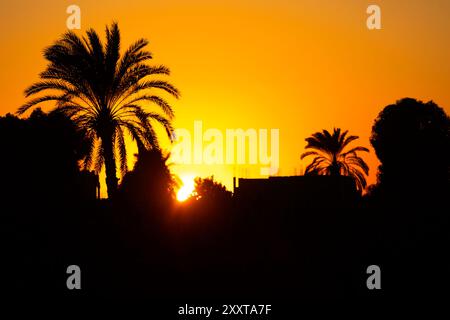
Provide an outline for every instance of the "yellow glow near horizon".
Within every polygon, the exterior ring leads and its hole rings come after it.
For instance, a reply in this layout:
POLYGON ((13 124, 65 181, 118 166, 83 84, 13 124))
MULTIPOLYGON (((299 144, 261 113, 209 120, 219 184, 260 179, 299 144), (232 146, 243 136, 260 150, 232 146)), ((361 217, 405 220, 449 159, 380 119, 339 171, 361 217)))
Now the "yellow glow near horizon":
POLYGON ((188 199, 192 194, 195 189, 195 177, 196 176, 192 175, 181 176, 182 185, 180 189, 178 190, 177 195, 177 200, 181 202, 182 202, 188 199))

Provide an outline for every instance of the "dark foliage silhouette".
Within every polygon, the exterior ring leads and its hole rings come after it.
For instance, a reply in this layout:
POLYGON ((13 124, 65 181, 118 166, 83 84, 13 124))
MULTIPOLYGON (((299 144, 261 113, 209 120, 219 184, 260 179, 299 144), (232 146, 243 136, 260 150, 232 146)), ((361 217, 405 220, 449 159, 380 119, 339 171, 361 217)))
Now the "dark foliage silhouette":
POLYGON ((342 175, 351 177, 355 180, 358 191, 363 191, 366 186, 366 180, 364 174, 367 175, 369 171, 369 168, 362 158, 358 156, 358 152, 370 152, 367 148, 359 146, 345 150, 346 147, 353 141, 359 138, 358 136, 347 136, 348 131, 341 132, 341 128, 337 128, 331 133, 326 130, 315 133, 310 137, 306 138, 307 145, 304 149, 312 149, 311 151, 307 151, 301 155, 301 159, 311 156, 315 156, 313 160, 306 168, 305 175, 325 175, 338 176, 342 175))
POLYGON ((376 119, 372 129, 371 143, 381 163, 378 175, 378 184, 371 188, 371 195, 376 196, 387 205, 396 205, 412 207, 421 206, 441 206, 448 202, 450 179, 450 118, 445 114, 444 110, 431 101, 426 103, 410 98, 405 98, 392 105, 386 106, 376 119))
POLYGON ((177 177, 171 173, 169 166, 167 163, 169 155, 164 155, 160 149, 152 149, 150 150, 143 150, 136 155, 137 159, 133 170, 126 174, 120 187, 118 194, 119 199, 123 201, 127 201, 130 206, 140 207, 141 209, 158 210, 164 210, 171 206, 175 199, 176 191, 179 185, 177 177))
POLYGON ((197 177, 195 180, 195 194, 196 198, 200 200, 200 199, 212 201, 216 200, 219 201, 223 199, 230 199, 232 194, 231 192, 227 190, 225 186, 219 182, 215 181, 213 176, 207 178, 203 178, 197 177))
POLYGON ((40 74, 41 81, 34 84, 24 91, 27 97, 46 91, 60 91, 59 95, 51 93, 32 99, 19 108, 18 114, 22 114, 36 105, 48 101, 56 101, 56 109, 71 118, 78 128, 82 129, 90 146, 89 151, 84 159, 84 169, 94 168, 97 174, 105 164, 107 189, 109 197, 116 191, 118 183, 116 175, 116 161, 120 164, 122 176, 127 172, 127 153, 124 135, 127 131, 136 142, 140 150, 159 147, 153 124, 158 123, 163 126, 170 139, 173 131, 171 123, 174 113, 169 103, 153 91, 156 89, 178 98, 180 93, 174 86, 164 80, 148 78, 157 75, 169 75, 169 69, 164 66, 149 66, 146 62, 152 58, 152 54, 144 49, 149 41, 140 39, 130 46, 121 57, 120 52, 120 33, 117 23, 113 23, 110 27, 106 27, 106 44, 102 43, 98 34, 92 29, 87 31, 86 37, 80 37, 73 32, 68 32, 43 52, 49 63, 46 70, 40 74), (150 103, 159 107, 164 114, 146 110, 145 103, 150 103))
POLYGON ((444 252, 448 251, 450 220, 448 215, 449 209, 448 197, 450 193, 449 184, 450 121, 444 110, 432 102, 424 103, 415 99, 405 98, 385 107, 378 116, 372 128, 371 142, 380 161, 377 184, 370 187, 365 199, 364 212, 373 217, 371 232, 373 239, 380 239, 380 244, 372 239, 370 243, 371 250, 391 273, 389 279, 391 292, 408 292, 423 296, 423 292, 443 294, 441 289, 449 283, 444 275, 450 266, 447 258, 444 252), (408 265, 407 269, 401 268, 408 265))
POLYGON ((83 136, 67 117, 57 112, 45 113, 36 108, 28 119, 20 119, 10 114, 0 118, 0 148, 5 151, 0 159, 2 181, 0 185, 2 222, 1 231, 7 241, 3 255, 7 272, 5 288, 13 288, 11 295, 18 294, 23 297, 42 291, 47 292, 64 288, 64 274, 56 271, 65 269, 73 258, 83 263, 79 253, 83 242, 83 233, 85 224, 81 223, 83 214, 95 201, 96 183, 98 177, 88 172, 79 172, 78 163, 86 154, 88 145, 83 136))
POLYGON ((87 154, 88 144, 83 135, 65 115, 55 112, 47 114, 36 108, 28 119, 23 120, 9 114, 4 117, 0 118, 0 127, 1 149, 6 151, 0 162, 1 168, 9 168, 3 172, 2 194, 6 199, 26 197, 30 199, 40 199, 44 196, 49 199, 48 203, 74 200, 83 196, 77 188, 80 183, 79 178, 81 174, 78 168, 78 162, 87 154))

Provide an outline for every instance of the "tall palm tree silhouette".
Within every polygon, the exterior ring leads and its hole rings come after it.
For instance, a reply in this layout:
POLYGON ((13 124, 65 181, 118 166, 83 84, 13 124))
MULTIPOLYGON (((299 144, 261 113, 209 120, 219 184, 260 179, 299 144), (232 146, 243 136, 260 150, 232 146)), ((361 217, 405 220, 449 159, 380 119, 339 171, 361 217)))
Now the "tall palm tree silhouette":
POLYGON ((312 149, 311 151, 307 151, 301 155, 301 159, 310 156, 314 156, 313 161, 306 167, 305 174, 310 175, 316 174, 321 175, 326 175, 337 176, 344 175, 354 178, 358 190, 361 191, 366 187, 366 180, 364 174, 367 175, 369 171, 368 166, 361 157, 358 156, 357 152, 370 152, 366 147, 357 146, 345 151, 344 149, 353 141, 359 138, 358 136, 347 136, 348 131, 341 132, 341 128, 333 129, 332 134, 326 130, 314 133, 313 135, 305 139, 307 143, 306 149, 312 149))
POLYGON ((152 54, 144 49, 149 42, 145 39, 139 39, 120 56, 120 33, 117 23, 112 23, 111 27, 106 26, 106 42, 104 46, 95 30, 89 29, 84 37, 80 37, 69 31, 44 51, 44 56, 49 62, 46 70, 40 74, 41 80, 25 90, 26 97, 48 90, 53 93, 32 99, 20 107, 16 113, 22 114, 39 103, 50 101, 56 101, 55 109, 62 112, 71 118, 79 129, 83 131, 90 144, 90 150, 84 161, 85 169, 93 168, 98 173, 105 166, 108 197, 114 194, 118 185, 116 159, 119 163, 122 176, 127 172, 127 156, 124 133, 128 132, 141 150, 147 150, 159 147, 153 124, 158 123, 164 127, 167 134, 171 139, 173 130, 171 123, 175 113, 169 103, 159 95, 152 92, 156 88, 178 99, 180 93, 174 86, 163 80, 146 78, 155 75, 170 75, 169 69, 164 66, 150 66, 145 63, 152 58, 152 54), (159 106, 162 113, 145 110, 143 103, 151 103, 159 106))

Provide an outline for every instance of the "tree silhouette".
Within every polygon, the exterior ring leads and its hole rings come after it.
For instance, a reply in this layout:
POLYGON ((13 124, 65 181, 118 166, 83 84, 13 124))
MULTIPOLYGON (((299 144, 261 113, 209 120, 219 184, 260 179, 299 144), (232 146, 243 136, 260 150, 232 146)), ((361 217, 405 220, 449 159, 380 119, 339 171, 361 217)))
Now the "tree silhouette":
POLYGON ((98 173, 105 164, 108 196, 114 194, 118 186, 116 159, 119 163, 122 176, 127 172, 127 155, 124 136, 125 131, 129 133, 138 146, 139 150, 158 148, 158 143, 153 124, 155 122, 163 126, 167 134, 171 138, 173 129, 171 124, 174 114, 172 107, 161 97, 153 93, 152 89, 159 89, 178 99, 180 93, 174 86, 165 81, 157 79, 147 80, 147 76, 171 74, 166 66, 150 66, 145 63, 152 58, 152 54, 144 49, 149 41, 140 39, 130 46, 121 57, 120 52, 120 33, 117 23, 113 23, 110 27, 106 27, 106 42, 104 46, 95 30, 87 30, 86 37, 80 37, 72 32, 65 33, 62 38, 44 50, 44 56, 49 62, 46 70, 40 74, 41 80, 25 90, 26 97, 48 90, 61 92, 58 94, 49 94, 32 99, 20 107, 17 113, 22 114, 39 103, 50 101, 56 101, 55 109, 70 117, 77 127, 83 131, 90 144, 90 150, 84 160, 85 170, 93 166, 98 173), (163 114, 145 110, 143 103, 153 103, 160 107, 163 114))
MULTIPOLYGON (((6 152, 0 160, 0 165, 2 169, 2 182, 0 189, 2 200, 16 202, 18 206, 24 206, 37 200, 43 206, 52 203, 62 203, 76 200, 82 202, 85 184, 81 182, 89 175, 79 171, 78 163, 86 154, 88 147, 83 135, 76 129, 71 120, 62 114, 54 112, 45 113, 37 107, 27 119, 21 119, 9 114, 4 117, 0 117, 0 148, 6 152), (25 197, 29 201, 23 202, 16 201, 25 197)), ((36 209, 36 203, 32 209, 36 209)))
POLYGON ((212 175, 211 177, 203 178, 199 177, 195 178, 195 194, 198 199, 206 199, 218 201, 219 200, 223 200, 230 199, 232 194, 230 191, 228 191, 224 185, 216 181, 212 175))
POLYGON ((390 199, 386 202, 391 204, 395 201, 402 205, 410 204, 414 207, 419 204, 429 206, 448 198, 450 179, 450 119, 444 110, 431 101, 426 103, 410 98, 405 98, 394 104, 386 106, 376 119, 372 129, 371 143, 381 163, 378 174, 378 184, 371 188, 373 194, 382 193, 390 199))
POLYGON ((166 209, 170 202, 175 200, 176 189, 179 187, 179 179, 171 172, 167 161, 171 154, 163 154, 161 150, 156 148, 151 150, 143 150, 137 155, 137 160, 132 171, 128 172, 124 177, 118 193, 120 199, 144 208, 158 207, 158 209, 166 209))
POLYGON ((323 175, 338 176, 342 175, 354 178, 358 190, 361 191, 365 189, 366 185, 366 180, 364 174, 368 175, 369 168, 362 158, 358 156, 357 152, 370 152, 367 148, 359 146, 352 148, 348 150, 344 150, 351 142, 359 138, 358 136, 347 136, 348 131, 341 132, 341 128, 333 129, 332 134, 326 130, 314 133, 311 137, 306 138, 307 145, 304 149, 313 149, 310 151, 306 151, 301 156, 301 160, 309 156, 314 156, 313 160, 306 168, 305 175, 323 175))

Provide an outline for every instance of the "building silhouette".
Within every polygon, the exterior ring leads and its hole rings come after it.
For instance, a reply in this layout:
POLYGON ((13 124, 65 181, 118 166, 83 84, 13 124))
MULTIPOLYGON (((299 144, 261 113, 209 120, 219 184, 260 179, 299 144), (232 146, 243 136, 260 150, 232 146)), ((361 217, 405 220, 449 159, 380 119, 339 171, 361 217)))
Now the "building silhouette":
POLYGON ((281 211, 285 212, 294 210, 309 210, 326 209, 351 208, 356 205, 358 198, 358 194, 353 178, 342 176, 337 177, 317 175, 315 176, 298 176, 270 177, 266 179, 234 179, 234 197, 239 208, 258 208, 264 211, 271 210, 281 211))

